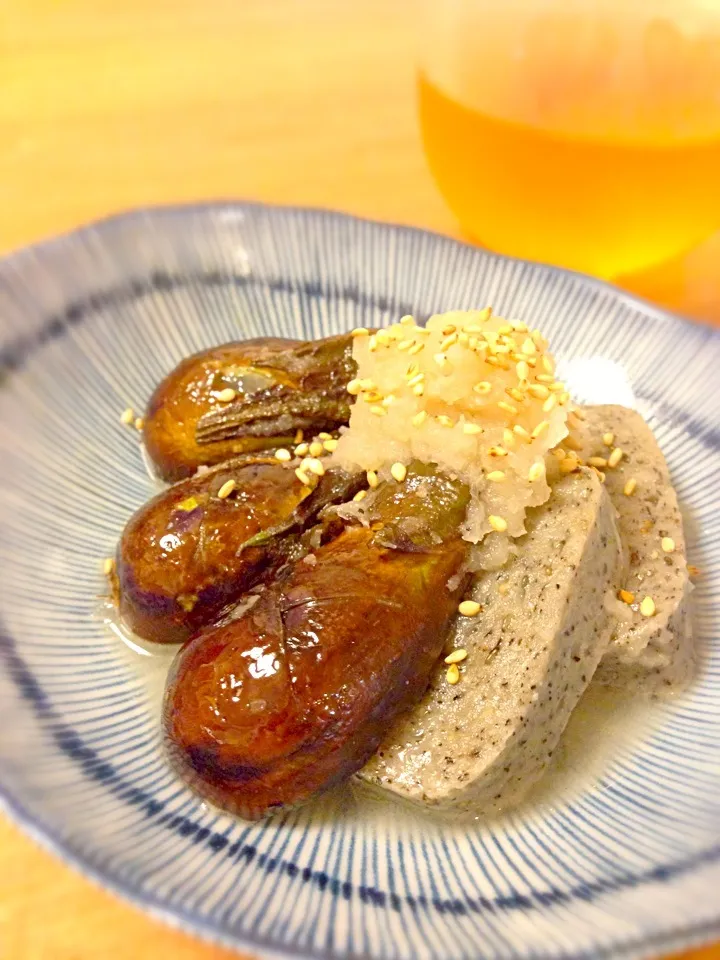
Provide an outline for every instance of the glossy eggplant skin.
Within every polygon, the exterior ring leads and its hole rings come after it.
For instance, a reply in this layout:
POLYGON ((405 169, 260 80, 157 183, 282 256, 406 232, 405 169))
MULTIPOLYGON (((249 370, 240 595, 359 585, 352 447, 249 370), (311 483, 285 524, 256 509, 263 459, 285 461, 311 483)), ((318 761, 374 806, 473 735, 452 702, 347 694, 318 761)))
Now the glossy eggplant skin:
POLYGON ((457 532, 467 505, 467 488, 440 477, 409 476, 404 496, 394 491, 371 517, 371 526, 351 526, 303 560, 291 563, 250 609, 228 623, 195 636, 178 654, 167 685, 164 712, 165 739, 175 768, 197 791, 222 808, 253 820, 281 807, 296 804, 353 774, 372 755, 396 717, 420 698, 438 658, 465 579, 458 575, 468 547, 457 532), (385 524, 410 517, 417 532, 430 496, 443 502, 440 526, 399 546, 385 532, 385 524))
POLYGON ((349 418, 349 398, 345 387, 355 368, 351 355, 351 337, 345 336, 310 342, 263 338, 227 344, 198 353, 184 360, 158 385, 149 402, 145 417, 143 434, 146 450, 159 476, 171 482, 193 475, 199 466, 219 463, 239 454, 290 444, 298 429, 333 430, 349 418), (237 396, 230 402, 223 402, 217 397, 229 387, 237 396))
POLYGON ((278 555, 278 541, 238 550, 247 541, 275 523, 288 520, 309 491, 296 477, 293 470, 271 458, 239 459, 212 469, 205 474, 173 485, 143 506, 127 523, 118 547, 116 559, 116 594, 122 622, 141 638, 159 643, 181 643, 214 618, 224 607, 255 583, 278 555), (237 484, 235 492, 222 500, 216 494, 229 479, 237 484))
POLYGON ((327 471, 312 490, 299 482, 292 467, 267 457, 248 455, 210 469, 203 475, 176 484, 143 506, 127 523, 117 550, 114 592, 123 623, 141 638, 159 643, 181 643, 220 615, 222 611, 303 547, 298 540, 307 526, 313 524, 325 506, 351 498, 366 482, 362 474, 352 476, 339 469, 327 471), (229 496, 219 499, 218 492, 230 479, 237 485, 229 496))

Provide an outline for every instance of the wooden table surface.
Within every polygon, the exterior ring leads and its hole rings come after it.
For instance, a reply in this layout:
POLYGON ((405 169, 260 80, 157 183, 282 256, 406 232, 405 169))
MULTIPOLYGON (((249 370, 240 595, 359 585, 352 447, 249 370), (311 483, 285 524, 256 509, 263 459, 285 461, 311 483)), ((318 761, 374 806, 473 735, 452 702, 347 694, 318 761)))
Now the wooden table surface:
MULTIPOLYGON (((239 197, 324 206, 454 234, 459 230, 434 187, 423 161, 413 103, 413 0, 97 0, 2 0, 0 7, 0 251, 6 251, 113 211, 145 204, 223 197, 239 197)), ((115 960, 171 957, 175 960, 217 960, 235 955, 169 930, 103 892, 37 848, 8 823, 0 820, 0 959, 5 960, 115 960)), ((690 315, 720 321, 720 233, 689 257, 633 282, 636 290, 690 315)), ((696 953, 692 957, 720 960, 720 947, 696 953)))

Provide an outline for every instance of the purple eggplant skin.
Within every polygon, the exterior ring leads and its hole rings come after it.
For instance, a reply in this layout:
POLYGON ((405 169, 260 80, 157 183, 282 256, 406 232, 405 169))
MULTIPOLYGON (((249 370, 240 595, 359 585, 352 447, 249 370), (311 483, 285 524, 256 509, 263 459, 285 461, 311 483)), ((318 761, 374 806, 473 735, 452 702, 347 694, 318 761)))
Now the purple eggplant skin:
POLYGON ((304 558, 288 564, 250 609, 224 624, 196 635, 179 653, 169 676, 164 707, 165 737, 172 763, 187 782, 214 804, 250 820, 278 809, 295 805, 350 776, 369 759, 397 717, 420 699, 440 654, 466 580, 460 573, 468 549, 459 532, 468 501, 468 488, 416 465, 403 485, 387 484, 370 506, 369 525, 346 525, 341 533, 304 558))
POLYGON ((141 638, 158 643, 182 643, 202 627, 214 621, 226 607, 273 572, 292 553, 297 537, 326 504, 354 495, 364 478, 350 476, 341 471, 327 471, 313 491, 297 478, 292 467, 272 458, 249 455, 212 468, 202 475, 175 484, 142 507, 127 523, 117 550, 114 593, 123 623, 141 638), (235 485, 230 495, 222 498, 217 495, 230 480, 235 485))
POLYGON ((348 421, 351 400, 345 388, 357 368, 352 358, 352 338, 347 335, 309 342, 264 338, 226 344, 196 354, 182 361, 156 388, 149 401, 144 420, 143 436, 146 449, 159 477, 171 482, 192 476, 199 466, 221 463, 237 455, 291 444, 299 429, 315 433, 335 429, 348 421), (230 402, 220 399, 231 389, 235 395, 230 402))

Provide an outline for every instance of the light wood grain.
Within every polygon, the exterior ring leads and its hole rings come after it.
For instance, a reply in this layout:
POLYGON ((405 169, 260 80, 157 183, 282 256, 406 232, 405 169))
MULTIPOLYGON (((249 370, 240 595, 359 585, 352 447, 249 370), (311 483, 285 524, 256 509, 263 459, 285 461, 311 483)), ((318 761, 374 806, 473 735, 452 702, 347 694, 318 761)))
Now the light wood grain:
MULTIPOLYGON (((457 234, 457 225, 444 206, 425 167, 415 120, 413 80, 413 0, 123 0, 4 0, 0 4, 0 251, 8 250, 117 210, 145 204, 238 196, 271 201, 318 205, 457 234)), ((221 960, 232 955, 170 930, 99 889, 40 850, 5 821, 0 821, 0 959, 5 960, 117 960, 171 957, 175 960, 221 960)), ((690 258, 634 283, 641 291, 695 315, 720 318, 720 236, 690 258)), ((720 948, 694 955, 720 960, 720 948)))

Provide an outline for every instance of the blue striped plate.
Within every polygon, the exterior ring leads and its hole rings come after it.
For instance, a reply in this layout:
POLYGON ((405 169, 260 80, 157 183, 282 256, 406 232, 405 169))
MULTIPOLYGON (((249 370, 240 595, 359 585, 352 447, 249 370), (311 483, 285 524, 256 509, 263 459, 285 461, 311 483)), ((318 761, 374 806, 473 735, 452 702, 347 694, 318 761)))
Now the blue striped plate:
POLYGON ((221 204, 125 215, 10 256, 0 264, 0 570, 0 805, 44 845, 152 913, 206 937, 273 957, 384 958, 641 957, 720 935, 720 455, 720 336, 703 327, 686 324, 601 283, 552 268, 504 259, 439 236, 318 211, 221 204), (307 338, 449 308, 487 305, 547 330, 580 399, 630 403, 646 414, 665 451, 687 513, 691 560, 703 570, 694 598, 700 670, 690 691, 666 704, 640 704, 591 693, 570 725, 556 770, 526 807, 501 819, 457 824, 408 812, 344 790, 313 806, 253 826, 236 821, 203 804, 170 773, 160 748, 157 708, 164 662, 132 652, 103 624, 101 558, 111 553, 126 518, 152 493, 136 433, 118 422, 123 407, 142 408, 154 384, 185 355, 214 343, 266 334, 307 338))

